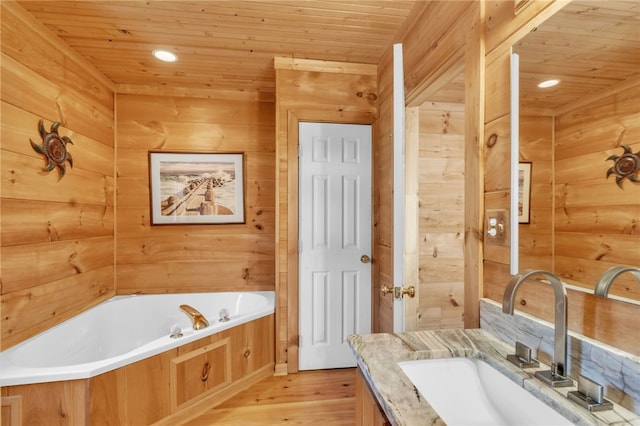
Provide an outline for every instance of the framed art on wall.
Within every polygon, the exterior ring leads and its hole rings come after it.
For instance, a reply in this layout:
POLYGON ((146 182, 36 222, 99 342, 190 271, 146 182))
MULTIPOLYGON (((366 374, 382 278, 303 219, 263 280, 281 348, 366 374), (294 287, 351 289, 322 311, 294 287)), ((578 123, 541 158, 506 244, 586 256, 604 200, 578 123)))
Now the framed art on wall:
POLYGON ((149 151, 149 170, 151 225, 189 224, 223 224, 244 223, 244 153, 207 153, 161 152, 149 151))
POLYGON ((530 223, 530 209, 531 187, 531 174, 532 162, 520 162, 519 167, 518 188, 519 192, 518 215, 519 221, 517 222, 526 224, 530 223))

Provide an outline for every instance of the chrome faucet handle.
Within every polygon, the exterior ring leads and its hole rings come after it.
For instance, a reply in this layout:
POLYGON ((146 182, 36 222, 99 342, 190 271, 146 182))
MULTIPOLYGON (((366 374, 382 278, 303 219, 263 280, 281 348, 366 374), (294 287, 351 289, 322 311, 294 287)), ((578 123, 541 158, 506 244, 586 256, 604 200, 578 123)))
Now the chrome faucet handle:
POLYGON ((604 398, 603 394, 604 390, 603 386, 581 375, 578 377, 578 390, 568 392, 567 397, 584 408, 590 411, 600 411, 613 409, 613 403, 604 398))
POLYGON ((533 368, 539 366, 539 362, 531 357, 531 348, 525 345, 518 341, 516 341, 515 345, 515 349, 516 353, 514 354, 507 355, 506 359, 512 363, 520 368, 533 368))

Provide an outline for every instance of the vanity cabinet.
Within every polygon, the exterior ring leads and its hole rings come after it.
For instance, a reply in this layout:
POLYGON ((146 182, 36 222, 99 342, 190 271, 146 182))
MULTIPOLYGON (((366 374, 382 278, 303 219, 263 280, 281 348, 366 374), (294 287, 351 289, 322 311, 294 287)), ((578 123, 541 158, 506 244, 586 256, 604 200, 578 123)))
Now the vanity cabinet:
POLYGON ((390 424, 378 402, 362 373, 359 366, 356 373, 355 386, 356 420, 356 426, 385 426, 390 424))

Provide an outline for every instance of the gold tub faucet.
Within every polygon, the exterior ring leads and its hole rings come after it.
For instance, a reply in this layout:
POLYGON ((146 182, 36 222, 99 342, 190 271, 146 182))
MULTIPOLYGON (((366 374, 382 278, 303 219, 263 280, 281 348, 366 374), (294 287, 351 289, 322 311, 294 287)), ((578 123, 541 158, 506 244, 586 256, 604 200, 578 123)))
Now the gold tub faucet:
POLYGON ((191 319, 193 326, 193 330, 199 330, 207 327, 209 324, 208 320, 196 309, 188 305, 184 304, 180 305, 180 309, 191 319))

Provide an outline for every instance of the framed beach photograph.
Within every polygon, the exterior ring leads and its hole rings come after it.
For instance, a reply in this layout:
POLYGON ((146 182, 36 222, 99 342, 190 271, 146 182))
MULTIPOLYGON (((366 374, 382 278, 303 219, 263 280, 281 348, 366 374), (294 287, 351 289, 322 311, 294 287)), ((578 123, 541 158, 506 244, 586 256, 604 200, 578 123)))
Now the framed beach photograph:
POLYGON ((244 189, 244 153, 212 153, 157 152, 149 151, 149 157, 151 225, 198 224, 232 224, 245 222, 244 189))
POLYGON ((530 224, 530 209, 531 187, 531 174, 532 162, 519 162, 519 169, 518 188, 519 192, 518 215, 519 223, 530 224))

